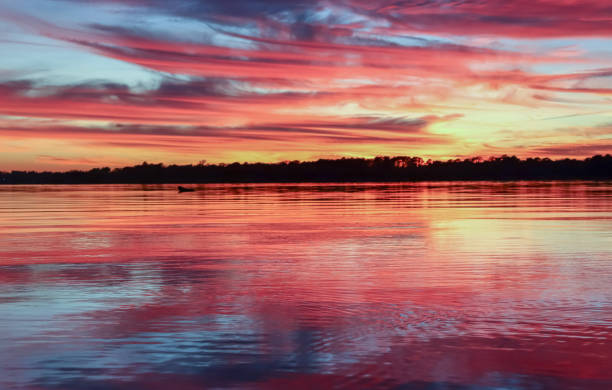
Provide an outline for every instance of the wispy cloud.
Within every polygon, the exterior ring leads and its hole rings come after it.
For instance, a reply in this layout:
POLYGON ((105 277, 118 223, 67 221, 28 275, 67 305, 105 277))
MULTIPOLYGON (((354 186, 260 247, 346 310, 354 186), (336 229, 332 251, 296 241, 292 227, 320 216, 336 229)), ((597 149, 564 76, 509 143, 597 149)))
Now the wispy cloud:
MULTIPOLYGON (((73 0, 33 0, 27 4, 0 3, 0 19, 8 32, 0 43, 6 65, 0 66, 0 137, 54 137, 72 145, 71 154, 86 157, 93 146, 101 151, 122 147, 165 152, 160 158, 196 157, 204 146, 221 159, 241 154, 282 158, 319 149, 332 154, 386 154, 405 147, 425 155, 450 157, 482 152, 481 145, 499 145, 496 133, 501 127, 522 130, 520 143, 503 139, 509 152, 538 153, 559 151, 551 144, 541 145, 537 133, 551 132, 560 146, 568 142, 568 135, 555 130, 570 126, 595 127, 605 119, 612 89, 612 6, 606 1, 588 0, 579 2, 542 0, 494 1, 319 0, 315 1, 247 0, 197 0, 177 3, 163 0, 92 0, 86 4, 73 0), (187 145, 186 136, 198 140, 195 145, 187 145), (96 144, 80 143, 81 139, 94 140, 96 144)), ((39 158, 31 164, 50 163, 49 159, 39 158)), ((579 148, 581 154, 591 149, 579 148)))

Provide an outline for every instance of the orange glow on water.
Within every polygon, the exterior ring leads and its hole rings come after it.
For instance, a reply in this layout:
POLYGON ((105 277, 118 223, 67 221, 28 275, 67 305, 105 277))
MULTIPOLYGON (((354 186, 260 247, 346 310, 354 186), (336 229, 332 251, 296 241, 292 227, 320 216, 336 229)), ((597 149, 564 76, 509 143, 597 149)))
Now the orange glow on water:
MULTIPOLYGON (((481 183, 278 185, 204 185, 193 193, 177 194, 173 186, 20 186, 0 188, 0 222, 5 229, 0 239, 0 314, 14 313, 0 338, 3 357, 10 356, 11 362, 0 367, 45 367, 47 378, 70 388, 72 379, 50 363, 49 356, 63 356, 64 362, 79 372, 92 364, 113 379, 89 379, 90 386, 122 380, 141 386, 172 381, 179 388, 197 388, 198 384, 221 385, 234 382, 256 387, 385 387, 396 385, 502 386, 509 383, 550 384, 559 389, 582 387, 603 389, 610 385, 609 355, 611 335, 609 279, 611 197, 610 183, 481 183), (233 379, 222 376, 225 369, 234 371, 233 379), (248 376, 251 369, 261 370, 257 376, 248 376)), ((6 383, 43 380, 33 371, 14 370, 1 375, 6 383)))

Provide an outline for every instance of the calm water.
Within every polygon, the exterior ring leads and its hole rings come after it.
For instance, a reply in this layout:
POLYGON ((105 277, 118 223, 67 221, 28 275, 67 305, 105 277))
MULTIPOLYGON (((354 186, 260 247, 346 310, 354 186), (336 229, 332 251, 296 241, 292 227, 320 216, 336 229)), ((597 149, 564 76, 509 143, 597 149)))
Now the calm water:
POLYGON ((612 183, 578 182, 456 183, 321 185, 201 185, 198 192, 177 194, 174 186, 0 186, 0 389, 33 389, 367 388, 430 389, 612 389, 612 183))

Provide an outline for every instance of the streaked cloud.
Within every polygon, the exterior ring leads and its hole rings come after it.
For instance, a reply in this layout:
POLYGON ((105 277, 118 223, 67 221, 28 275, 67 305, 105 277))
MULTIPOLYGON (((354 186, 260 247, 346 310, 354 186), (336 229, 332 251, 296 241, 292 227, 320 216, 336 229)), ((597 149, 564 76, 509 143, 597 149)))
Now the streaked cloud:
MULTIPOLYGON (((20 166, 49 167, 70 164, 85 166, 94 147, 97 161, 117 161, 118 149, 134 150, 133 163, 146 154, 149 160, 182 161, 271 160, 345 155, 412 154, 440 158, 491 153, 558 155, 584 140, 559 130, 565 128, 598 129, 610 121, 612 97, 612 6, 607 1, 475 1, 325 0, 317 1, 243 0, 232 1, 96 0, 85 3, 72 0, 33 0, 25 4, 1 0, 0 5, 0 54, 6 59, 0 67, 0 142, 23 145, 34 136, 61 141, 61 151, 32 151, 20 160, 20 166), (520 134, 520 141, 499 134, 520 134), (549 134, 543 145, 541 133, 549 134)), ((597 135, 592 147, 573 148, 573 156, 584 156, 607 147, 606 133, 597 135)), ((0 157, 0 164, 11 169, 11 159, 0 157)))

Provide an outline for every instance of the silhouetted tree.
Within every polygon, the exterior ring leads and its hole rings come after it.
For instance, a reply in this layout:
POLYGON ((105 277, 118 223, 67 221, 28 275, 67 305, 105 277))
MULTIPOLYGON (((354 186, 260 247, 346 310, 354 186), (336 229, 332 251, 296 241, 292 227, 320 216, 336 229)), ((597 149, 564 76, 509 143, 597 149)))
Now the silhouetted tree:
POLYGON ((289 161, 268 164, 256 163, 206 164, 204 159, 196 165, 173 165, 153 164, 146 162, 135 166, 111 169, 108 167, 92 169, 88 171, 48 172, 20 171, 0 172, 0 184, 20 184, 125 183, 250 182, 310 182, 389 181, 450 180, 484 180, 595 179, 612 179, 612 155, 598 155, 582 160, 570 159, 552 160, 548 158, 529 158, 522 160, 514 156, 503 155, 486 159, 479 157, 441 161, 424 160, 420 157, 400 156, 393 157, 381 156, 371 159, 356 158, 324 159, 309 162, 289 161))

